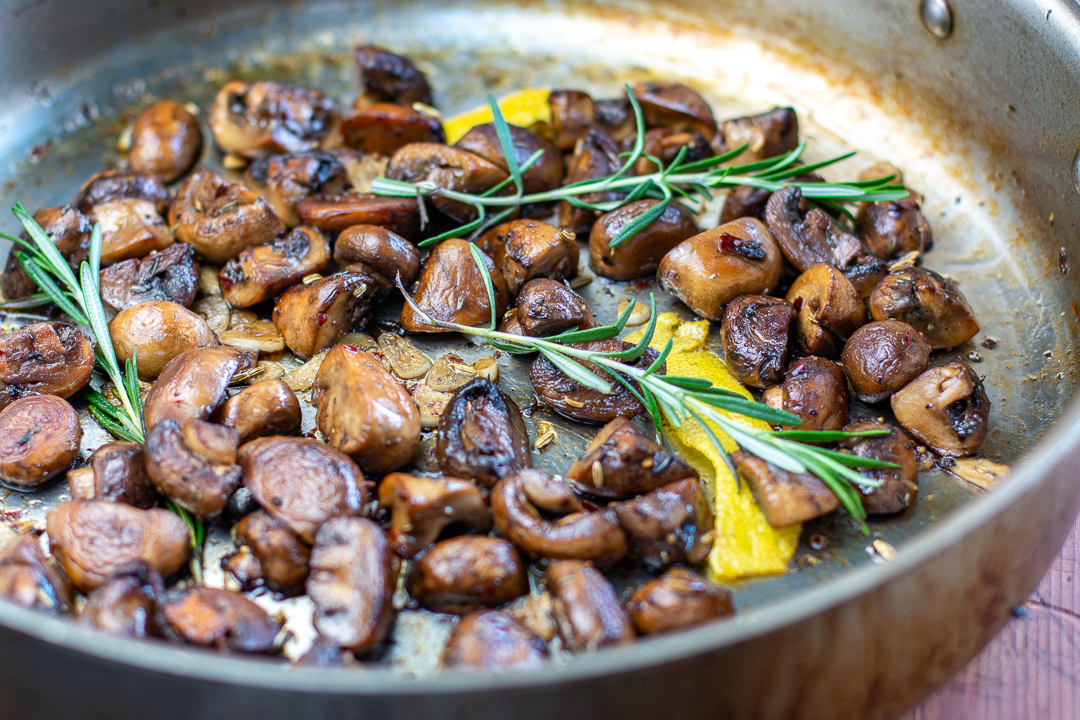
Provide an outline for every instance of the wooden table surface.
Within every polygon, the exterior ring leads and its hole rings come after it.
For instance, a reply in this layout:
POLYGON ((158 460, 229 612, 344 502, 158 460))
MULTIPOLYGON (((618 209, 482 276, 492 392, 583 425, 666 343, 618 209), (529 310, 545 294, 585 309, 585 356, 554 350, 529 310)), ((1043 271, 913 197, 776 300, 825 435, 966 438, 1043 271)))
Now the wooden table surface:
POLYGON ((1033 594, 993 642, 953 679, 918 707, 903 716, 902 720, 1072 720, 1080 717, 1080 566, 1080 525, 1078 521, 1050 570, 1033 594))

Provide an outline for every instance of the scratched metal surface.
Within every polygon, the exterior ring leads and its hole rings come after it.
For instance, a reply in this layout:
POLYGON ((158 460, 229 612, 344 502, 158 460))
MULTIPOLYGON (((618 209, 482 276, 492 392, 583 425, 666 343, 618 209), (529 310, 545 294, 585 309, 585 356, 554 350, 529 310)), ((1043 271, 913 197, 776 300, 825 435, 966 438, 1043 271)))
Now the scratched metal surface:
MULTIPOLYGON (((976 360, 993 406, 991 431, 982 449, 989 458, 1011 464, 1055 417, 1072 390, 1075 319, 1057 296, 1040 291, 1045 279, 1060 272, 1056 259, 1028 253, 1019 214, 999 188, 1008 182, 976 147, 947 146, 940 136, 852 85, 835 84, 788 55, 750 37, 711 34, 663 24, 628 24, 615 14, 581 14, 568 26, 564 10, 500 7, 481 12, 431 8, 417 15, 407 6, 387 6, 374 15, 352 16, 333 3, 306 9, 280 7, 254 15, 225 16, 214 24, 193 21, 174 30, 166 42, 159 36, 118 49, 93 66, 81 67, 37 91, 34 127, 0 127, 0 208, 20 201, 30 207, 70 202, 87 176, 117 163, 116 136, 143 106, 162 96, 207 106, 219 86, 233 77, 283 79, 319 87, 349 105, 355 92, 354 70, 346 49, 358 42, 375 40, 418 60, 430 72, 439 106, 447 115, 482 103, 484 95, 530 86, 580 87, 601 96, 615 95, 623 82, 654 76, 686 82, 702 91, 720 119, 763 110, 782 102, 799 109, 811 160, 856 148, 861 156, 825 172, 831 178, 850 177, 880 157, 901 167, 910 186, 923 193, 936 244, 925 263, 956 280, 975 308, 985 330, 970 343, 949 353, 935 353, 934 362, 945 362, 958 353, 976 360), (989 337, 998 343, 992 351, 981 344, 989 337)), ((869 542, 842 513, 807 525, 803 538, 819 533, 829 539, 826 550, 798 549, 798 571, 732 585, 737 607, 744 614, 873 561, 867 550, 869 542)), ((922 475, 919 503, 902 516, 872 523, 873 534, 898 547, 976 497, 978 491, 934 469, 922 475)), ((426 676, 452 619, 406 611, 383 662, 426 676)), ((576 457, 596 429, 565 421, 541 406, 526 419, 534 439, 539 421, 557 425, 559 440, 536 457, 537 464, 559 473, 576 457)), ((621 297, 644 299, 656 288, 596 280, 582 290, 601 321, 612 320, 621 297)), ((8 493, 4 508, 22 520, 40 524, 46 510, 66 494, 62 483, 33 496, 8 493)), ((502 386, 523 408, 532 404, 527 361, 501 357, 502 386)), ((287 615, 298 639, 286 649, 291 655, 303 649, 309 607, 303 599, 279 602, 264 594, 258 601, 287 615)), ((413 338, 432 359, 452 349, 469 359, 491 351, 458 337, 413 338)), ((206 560, 209 582, 222 582, 215 563, 230 546, 226 530, 212 532, 206 560)), ((84 456, 106 439, 87 419, 84 456)), ((208 147, 203 162, 220 170, 220 155, 208 147)), ((685 308, 662 296, 659 307, 688 315, 685 308)), ((387 304, 380 319, 395 320, 399 307, 387 304)), ((855 415, 881 412, 879 408, 856 408, 855 415)), ((13 232, 13 220, 2 219, 0 226, 13 232)), ((305 413, 305 430, 313 424, 311 411, 305 413)))

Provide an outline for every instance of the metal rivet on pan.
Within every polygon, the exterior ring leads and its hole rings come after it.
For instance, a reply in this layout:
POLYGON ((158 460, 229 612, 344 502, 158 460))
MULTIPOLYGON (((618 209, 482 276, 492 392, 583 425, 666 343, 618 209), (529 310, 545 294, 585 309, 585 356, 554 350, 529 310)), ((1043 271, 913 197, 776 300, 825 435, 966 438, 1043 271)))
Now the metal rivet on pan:
POLYGON ((1072 180, 1077 191, 1080 192, 1080 150, 1078 150, 1073 159, 1072 164, 1072 180))
POLYGON ((946 0, 920 0, 919 9, 921 21, 927 31, 940 38, 946 38, 951 34, 953 27, 952 11, 946 0))

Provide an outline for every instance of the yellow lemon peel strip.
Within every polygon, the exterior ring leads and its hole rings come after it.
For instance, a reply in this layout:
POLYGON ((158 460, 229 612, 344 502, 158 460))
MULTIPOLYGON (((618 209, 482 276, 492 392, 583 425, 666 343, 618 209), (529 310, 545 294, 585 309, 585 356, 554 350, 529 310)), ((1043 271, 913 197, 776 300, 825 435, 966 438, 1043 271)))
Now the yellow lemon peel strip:
MULTIPOLYGON (((778 529, 769 525, 745 482, 739 490, 722 458, 698 423, 688 417, 677 430, 665 421, 665 432, 673 446, 700 474, 713 497, 716 518, 714 543, 709 558, 709 575, 715 581, 730 581, 753 576, 783 573, 796 550, 801 531, 801 523, 778 529)), ((708 379, 717 387, 737 392, 748 398, 752 395, 729 374, 721 358, 705 348, 709 330, 709 321, 685 322, 674 313, 659 314, 651 346, 658 351, 672 338, 673 348, 667 360, 668 374, 708 379)), ((769 430, 769 425, 763 421, 720 410, 732 420, 746 426, 769 430)), ((737 450, 737 444, 717 427, 709 424, 727 452, 737 450)), ((642 337, 638 331, 625 339, 634 343, 642 337)))
MULTIPOLYGON (((551 89, 532 88, 514 91, 498 100, 499 107, 508 124, 527 128, 539 122, 551 122, 551 111, 548 102, 551 89)), ((443 125, 447 144, 454 144, 475 126, 493 121, 493 115, 489 106, 485 104, 443 120, 443 125)))

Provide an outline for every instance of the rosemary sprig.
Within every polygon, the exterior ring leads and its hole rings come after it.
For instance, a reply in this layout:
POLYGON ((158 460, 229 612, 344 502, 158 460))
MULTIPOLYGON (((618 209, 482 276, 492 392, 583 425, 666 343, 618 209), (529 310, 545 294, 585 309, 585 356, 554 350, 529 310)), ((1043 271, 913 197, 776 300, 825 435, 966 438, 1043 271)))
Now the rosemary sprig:
POLYGON ((508 126, 493 95, 488 96, 497 136, 509 170, 507 180, 481 194, 465 193, 443 188, 429 181, 412 183, 379 177, 373 181, 371 192, 378 195, 417 198, 436 195, 473 206, 478 214, 476 220, 421 242, 423 246, 481 231, 513 215, 525 204, 566 201, 575 206, 605 213, 642 198, 653 198, 660 201, 619 231, 608 243, 612 248, 624 243, 661 216, 673 201, 713 200, 712 189, 751 186, 775 192, 785 187, 799 187, 806 198, 841 213, 850 214, 844 206, 849 203, 903 199, 908 191, 890 177, 858 182, 820 183, 797 181, 793 178, 824 168, 851 157, 851 153, 807 165, 795 165, 806 149, 806 142, 780 156, 734 166, 724 165, 744 153, 746 144, 711 158, 687 162, 684 147, 669 166, 644 152, 645 122, 639 103, 628 85, 626 89, 635 118, 636 134, 634 146, 617 172, 602 178, 577 182, 546 192, 524 194, 522 172, 538 160, 544 151, 540 150, 519 166, 508 126), (642 156, 652 160, 660 169, 648 175, 628 175, 630 170, 642 156), (612 191, 625 193, 624 198, 593 204, 584 200, 581 196, 612 191), (516 191, 510 195, 498 193, 512 183, 516 191), (499 210, 489 218, 489 210, 499 210))

